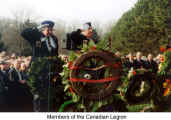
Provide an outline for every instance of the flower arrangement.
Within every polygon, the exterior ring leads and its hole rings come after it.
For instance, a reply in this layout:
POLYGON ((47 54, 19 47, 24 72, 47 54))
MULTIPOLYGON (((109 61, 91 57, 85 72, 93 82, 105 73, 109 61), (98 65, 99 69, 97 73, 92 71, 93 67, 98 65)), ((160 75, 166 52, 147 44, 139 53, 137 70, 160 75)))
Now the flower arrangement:
MULTIPOLYGON (((103 89, 109 89, 111 83, 109 79, 109 84, 108 82, 102 83, 88 83, 96 80, 92 80, 94 76, 90 75, 93 73, 88 73, 83 70, 81 70, 82 66, 74 66, 74 61, 76 61, 81 55, 85 55, 85 53, 90 52, 102 51, 106 54, 109 54, 109 56, 113 56, 115 54, 111 54, 107 49, 108 49, 106 45, 106 47, 103 46, 105 45, 101 43, 105 41, 103 41, 100 43, 96 45, 95 45, 93 41, 91 41, 87 44, 84 44, 80 54, 79 54, 72 52, 70 54, 69 63, 65 64, 63 67, 63 71, 61 74, 63 77, 62 82, 64 85, 65 86, 64 91, 68 97, 69 96, 70 96, 73 102, 74 103, 75 103, 76 108, 75 108, 77 112, 80 111, 96 111, 100 108, 105 105, 112 104, 114 100, 120 100, 120 94, 111 93, 110 96, 106 96, 105 98, 101 98, 97 100, 88 99, 88 96, 86 100, 86 98, 84 97, 86 94, 82 87, 88 85, 86 84, 90 85, 90 89, 94 90, 99 87, 103 89), (78 77, 79 76, 83 76, 80 78, 84 78, 81 80, 85 82, 79 83, 75 83, 72 81, 76 80, 74 81, 80 80, 76 78, 70 78, 71 72, 72 70, 76 70, 80 68, 78 77), (79 85, 80 84, 80 87, 78 87, 79 85), (80 91, 77 90, 79 89, 80 91), (93 88, 92 86, 93 84, 93 88)), ((117 58, 111 63, 105 63, 97 59, 96 60, 99 61, 97 65, 97 66, 106 68, 104 75, 105 77, 110 76, 110 69, 107 68, 108 66, 113 65, 111 66, 117 69, 120 69, 121 66, 121 62, 118 61, 121 59, 117 58)), ((85 60, 84 67, 85 68, 88 70, 93 68, 87 68, 88 66, 92 66, 91 63, 92 62, 86 62, 85 60)), ((95 94, 91 97, 95 98, 96 94, 95 94)), ((94 63, 95 60, 93 58, 91 59, 94 63)), ((101 80, 104 81, 108 81, 105 79, 101 80)), ((100 80, 97 82, 101 82, 100 80)), ((98 92, 100 91, 95 91, 98 92)))

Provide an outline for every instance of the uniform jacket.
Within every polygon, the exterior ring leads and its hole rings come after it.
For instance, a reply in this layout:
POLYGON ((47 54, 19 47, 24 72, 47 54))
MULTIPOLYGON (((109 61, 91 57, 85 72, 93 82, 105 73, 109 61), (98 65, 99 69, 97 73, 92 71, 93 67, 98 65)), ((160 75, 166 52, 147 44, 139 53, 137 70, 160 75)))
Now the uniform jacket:
POLYGON ((135 60, 135 68, 137 69, 141 68, 145 68, 145 61, 143 60, 137 61, 139 60, 135 60))
POLYGON ((57 48, 56 49, 52 49, 52 50, 50 53, 47 47, 46 42, 42 42, 41 39, 41 38, 46 37, 36 28, 28 28, 24 30, 21 34, 21 36, 29 42, 32 47, 33 58, 34 57, 43 57, 50 56, 54 56, 58 55, 58 40, 56 36, 52 35, 51 36, 56 44, 57 48))
POLYGON ((81 35, 81 31, 79 28, 77 31, 73 31, 70 36, 73 43, 72 46, 73 44, 72 49, 75 50, 80 50, 80 46, 82 49, 83 41, 84 40, 89 40, 87 37, 82 34, 81 35))
POLYGON ((150 63, 150 61, 146 61, 145 64, 145 68, 148 69, 152 69, 152 72, 156 73, 158 70, 158 66, 156 62, 152 60, 150 63))

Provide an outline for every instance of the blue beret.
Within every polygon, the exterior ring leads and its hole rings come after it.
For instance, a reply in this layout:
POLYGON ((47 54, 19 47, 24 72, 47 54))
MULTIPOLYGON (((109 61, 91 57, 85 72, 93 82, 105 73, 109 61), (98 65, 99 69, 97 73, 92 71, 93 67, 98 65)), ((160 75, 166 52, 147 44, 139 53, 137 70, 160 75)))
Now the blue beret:
POLYGON ((44 27, 44 25, 48 27, 53 28, 54 24, 54 22, 52 21, 44 21, 40 24, 43 25, 44 27))
POLYGON ((40 26, 37 27, 40 31, 47 27, 52 28, 53 28, 55 23, 52 21, 50 21, 46 20, 48 21, 43 21, 40 26))

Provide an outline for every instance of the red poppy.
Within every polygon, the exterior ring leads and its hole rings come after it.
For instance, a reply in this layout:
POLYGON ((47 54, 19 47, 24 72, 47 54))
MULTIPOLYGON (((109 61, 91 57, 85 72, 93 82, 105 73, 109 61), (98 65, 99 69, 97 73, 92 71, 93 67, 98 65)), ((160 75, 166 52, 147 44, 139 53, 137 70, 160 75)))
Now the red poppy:
POLYGON ((75 93, 74 92, 72 88, 71 86, 69 89, 71 93, 75 93))
POLYGON ((160 52, 165 52, 166 50, 167 49, 161 46, 160 47, 160 52))
POLYGON ((164 62, 165 59, 163 55, 160 59, 160 62, 164 62))
POLYGON ((162 95, 167 96, 170 90, 170 88, 167 88, 164 92, 164 94, 162 95))
POLYGON ((107 88, 109 86, 106 84, 104 84, 104 88, 107 88))
POLYGON ((121 65, 121 62, 119 60, 118 64, 121 65))
POLYGON ((168 83, 167 87, 170 88, 171 88, 171 83, 168 83))
POLYGON ((113 67, 115 68, 119 68, 121 66, 118 64, 114 64, 113 67))
POLYGON ((167 51, 171 51, 171 48, 168 48, 167 51))
POLYGON ((166 79, 167 84, 168 83, 171 82, 171 80, 170 79, 166 79))
POLYGON ((93 46, 90 48, 92 51, 96 50, 96 46, 93 46))
POLYGON ((135 76, 136 75, 136 71, 133 71, 133 75, 135 76))
POLYGON ((71 68, 72 68, 72 61, 70 61, 68 67, 71 68))

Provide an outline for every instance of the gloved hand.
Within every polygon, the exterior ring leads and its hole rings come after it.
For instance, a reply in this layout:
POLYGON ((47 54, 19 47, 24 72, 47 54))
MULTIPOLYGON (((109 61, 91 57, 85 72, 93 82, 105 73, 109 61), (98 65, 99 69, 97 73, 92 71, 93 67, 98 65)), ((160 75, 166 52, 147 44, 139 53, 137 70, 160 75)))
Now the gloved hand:
POLYGON ((34 99, 35 100, 39 99, 39 95, 38 94, 34 94, 33 100, 34 99))

